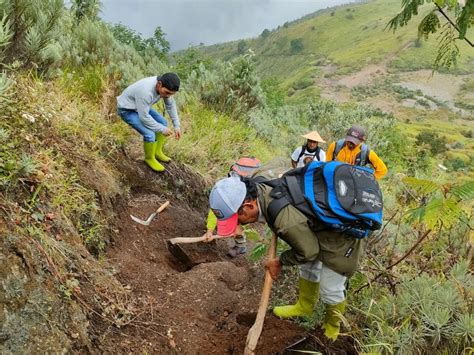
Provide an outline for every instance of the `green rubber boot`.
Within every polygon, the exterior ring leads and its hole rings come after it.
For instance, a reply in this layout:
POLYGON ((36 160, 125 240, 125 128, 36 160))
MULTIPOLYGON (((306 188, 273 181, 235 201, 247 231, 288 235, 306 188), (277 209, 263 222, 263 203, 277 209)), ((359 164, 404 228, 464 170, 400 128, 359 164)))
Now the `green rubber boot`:
POLYGON ((344 314, 346 303, 345 299, 343 302, 334 305, 326 304, 326 312, 324 322, 321 329, 324 329, 324 335, 333 341, 335 341, 340 333, 340 328, 341 316, 344 314))
POLYGON ((311 316, 313 313, 315 303, 319 296, 319 283, 315 282, 309 281, 300 277, 299 280, 299 298, 296 304, 283 306, 278 306, 273 309, 273 313, 277 316, 281 318, 302 317, 307 316, 311 316))
POLYGON ((157 159, 163 162, 168 162, 172 159, 163 153, 163 149, 166 138, 162 133, 156 133, 156 137, 157 145, 155 153, 156 160, 157 159))
POLYGON ((153 170, 159 172, 161 172, 165 170, 164 166, 159 163, 155 158, 155 151, 157 144, 157 142, 144 142, 145 160, 144 160, 147 165, 153 170))

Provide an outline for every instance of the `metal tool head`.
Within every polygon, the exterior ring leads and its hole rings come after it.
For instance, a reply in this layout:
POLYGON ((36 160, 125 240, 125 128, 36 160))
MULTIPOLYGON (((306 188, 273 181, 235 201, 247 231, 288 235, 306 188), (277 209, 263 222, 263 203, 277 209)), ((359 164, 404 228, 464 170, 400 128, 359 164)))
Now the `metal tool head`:
POLYGON ((196 265, 198 264, 190 258, 182 248, 177 244, 175 244, 169 240, 166 241, 167 247, 169 251, 175 258, 186 270, 190 270, 191 269, 196 265))
POLYGON ((149 225, 156 215, 156 212, 154 212, 146 219, 148 220, 143 220, 136 217, 132 215, 130 215, 131 219, 140 224, 147 226, 149 225))

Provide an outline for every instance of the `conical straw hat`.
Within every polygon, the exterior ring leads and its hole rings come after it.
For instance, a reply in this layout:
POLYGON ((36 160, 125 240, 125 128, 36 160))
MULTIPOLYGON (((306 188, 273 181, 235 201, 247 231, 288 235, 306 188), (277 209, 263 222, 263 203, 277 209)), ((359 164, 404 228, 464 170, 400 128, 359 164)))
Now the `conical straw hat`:
POLYGON ((320 134, 316 131, 312 131, 304 135, 302 135, 302 137, 313 141, 324 143, 326 143, 326 141, 321 138, 320 134))

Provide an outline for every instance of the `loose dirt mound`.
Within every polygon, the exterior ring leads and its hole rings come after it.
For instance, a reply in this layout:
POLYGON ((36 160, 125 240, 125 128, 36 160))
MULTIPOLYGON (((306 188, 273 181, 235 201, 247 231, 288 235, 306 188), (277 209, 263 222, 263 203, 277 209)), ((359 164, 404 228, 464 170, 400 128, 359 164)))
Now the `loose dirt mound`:
MULTIPOLYGON (((132 191, 136 191, 126 205, 122 207, 119 217, 118 234, 107 254, 110 263, 116 267, 119 279, 132 288, 134 297, 146 297, 155 300, 148 313, 143 329, 136 327, 127 327, 119 331, 115 329, 104 329, 97 325, 98 333, 108 334, 100 338, 100 349, 105 352, 136 352, 194 354, 241 354, 245 346, 246 335, 254 320, 245 315, 257 311, 263 280, 263 268, 250 262, 243 256, 232 260, 225 255, 228 246, 226 239, 215 242, 183 245, 183 249, 199 264, 185 273, 167 249, 165 239, 177 237, 194 237, 202 235, 205 225, 205 206, 198 211, 190 209, 188 205, 170 196, 171 205, 153 220, 149 226, 143 226, 131 220, 130 213, 145 220, 170 194, 158 189, 164 184, 156 174, 145 172, 144 180, 154 179, 154 192, 144 191, 142 187, 132 186, 132 191)), ((304 330, 292 322, 277 319, 269 313, 257 349, 257 354, 269 354, 282 353, 285 348, 303 337, 309 337, 304 330)), ((323 344, 318 335, 312 334, 319 343, 323 344)), ((330 350, 326 353, 342 353, 330 350)), ((176 195, 182 194, 178 189, 176 195)))

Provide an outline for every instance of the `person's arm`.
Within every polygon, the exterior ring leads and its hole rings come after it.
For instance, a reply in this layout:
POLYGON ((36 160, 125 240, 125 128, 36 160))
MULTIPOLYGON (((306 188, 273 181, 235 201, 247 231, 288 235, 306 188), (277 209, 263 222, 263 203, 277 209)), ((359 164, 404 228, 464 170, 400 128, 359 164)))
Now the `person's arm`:
POLYGON ((385 164, 378 156, 375 152, 371 150, 369 154, 369 160, 375 170, 374 175, 376 179, 376 180, 380 180, 382 178, 387 174, 388 170, 385 164))
POLYGON ((326 160, 324 161, 328 162, 333 160, 333 156, 335 148, 336 142, 332 142, 329 146, 325 156, 326 158, 326 160))
POLYGON ((168 113, 172 121, 173 125, 175 129, 180 129, 180 122, 178 114, 175 100, 171 97, 167 98, 163 98, 166 110, 168 113))
POLYGON ((205 234, 204 235, 206 238, 205 242, 209 242, 213 240, 214 239, 213 236, 214 231, 217 225, 217 218, 211 209, 209 209, 206 227, 207 227, 207 230, 205 234))
POLYGON ((207 230, 213 232, 215 229, 217 225, 217 218, 213 212, 212 209, 209 209, 207 221, 207 230))
POLYGON ((135 101, 139 118, 145 127, 155 132, 165 133, 168 129, 167 127, 157 122, 153 119, 149 113, 152 101, 151 97, 145 97, 141 96, 135 98, 135 101))
POLYGON ((298 159, 302 149, 303 148, 299 147, 292 153, 291 158, 291 164, 293 168, 295 168, 297 167, 298 159))

